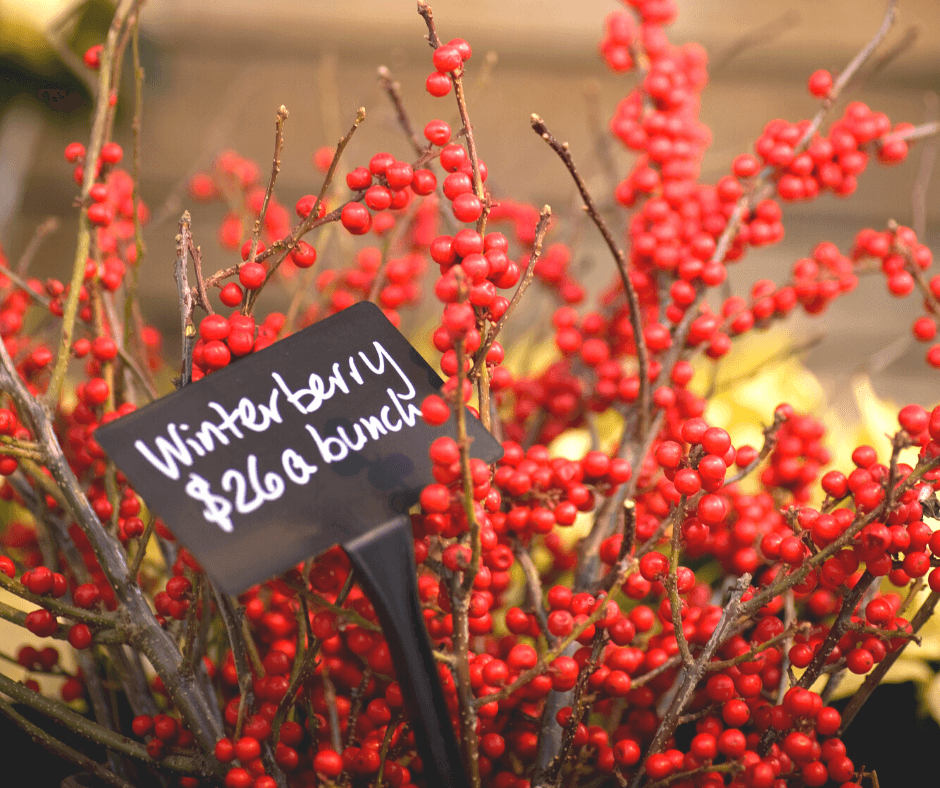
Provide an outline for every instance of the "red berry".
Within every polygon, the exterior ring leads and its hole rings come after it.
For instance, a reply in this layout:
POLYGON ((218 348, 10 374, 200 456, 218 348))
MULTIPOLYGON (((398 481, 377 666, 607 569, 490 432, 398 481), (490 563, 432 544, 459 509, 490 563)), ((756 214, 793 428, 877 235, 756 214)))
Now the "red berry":
POLYGON ((449 125, 444 121, 435 119, 431 121, 425 126, 424 135, 427 140, 436 146, 442 147, 450 141, 451 135, 451 130, 449 125))
POLYGON ((328 778, 334 778, 339 776, 343 770, 343 760, 341 756, 333 750, 325 749, 321 749, 313 758, 313 765, 314 771, 328 778))
POLYGON ((231 328, 229 321, 222 315, 215 314, 206 316, 200 321, 199 330, 200 337, 207 342, 213 340, 223 340, 229 335, 231 328))
POLYGON ((74 625, 69 629, 68 638, 70 645, 79 650, 87 648, 92 644, 92 634, 90 628, 85 624, 79 623, 74 625))
POLYGON ((397 191, 403 189, 411 184, 414 177, 414 171, 410 164, 406 162, 397 161, 387 167, 385 173, 386 180, 390 189, 397 191))
POLYGON ((145 737, 151 732, 153 725, 153 719, 148 715, 138 715, 132 722, 132 729, 137 736, 141 738, 145 737))
POLYGON ((219 297, 223 305, 232 308, 241 304, 243 296, 243 292, 239 286, 232 281, 223 286, 220 292, 219 297))
POLYGON ((483 208, 480 200, 474 193, 461 193, 452 201, 452 211, 455 217, 460 221, 466 223, 475 222, 482 214, 483 208))
POLYGON ((100 68, 101 56, 103 49, 103 45, 98 44, 91 47, 83 54, 83 61, 86 66, 93 70, 97 70, 100 68))
POLYGON ((109 142, 102 146, 100 155, 101 161, 108 164, 115 164, 121 161, 123 154, 123 150, 119 144, 114 142, 109 142))
POLYGON ((452 143, 442 148, 440 159, 441 166, 448 172, 457 172, 464 163, 468 161, 468 155, 464 147, 456 143, 452 143))
POLYGON ((461 38, 455 38, 448 42, 447 46, 454 47, 458 50, 463 61, 469 60, 472 54, 472 50, 468 42, 461 38))
POLYGON ((824 98, 828 96, 833 86, 833 78, 829 71, 825 70, 818 70, 809 77, 807 84, 810 94, 818 98, 824 98))
POLYGON ((438 72, 444 73, 455 71, 460 68, 463 62, 460 51, 456 47, 445 45, 437 48, 433 54, 433 63, 438 72))
POLYGON ((433 72, 427 77, 426 84, 426 89, 428 93, 435 97, 441 97, 445 96, 450 92, 452 84, 450 77, 446 74, 438 72, 433 72))
POLYGON ((423 401, 421 406, 422 416, 427 423, 432 426, 439 426, 445 423, 451 417, 451 409, 444 400, 435 395, 430 395, 423 401))
POLYGON ((915 436, 927 430, 929 422, 929 415, 925 409, 917 405, 907 405, 898 412, 898 420, 901 427, 903 429, 911 435, 915 436))
POLYGON ((250 290, 259 288, 264 282, 267 272, 263 264, 255 262, 243 263, 239 270, 239 280, 242 286, 250 290))
POLYGON ((26 615, 24 623, 27 630, 39 637, 48 637, 54 634, 58 628, 58 623, 55 616, 49 611, 44 609, 40 609, 31 612, 26 615))
POLYGON ((435 190, 437 186, 437 178, 433 171, 426 169, 420 169, 414 172, 413 178, 411 184, 411 188, 414 193, 420 196, 426 196, 432 194, 435 190))
POLYGON ((243 763, 248 762, 260 757, 261 749, 260 743, 257 739, 247 736, 239 739, 235 744, 235 753, 238 759, 243 763))
POLYGON ((106 203, 94 203, 88 207, 87 212, 88 218, 91 223, 101 227, 105 227, 111 224, 114 218, 114 212, 110 205, 106 203))
POLYGON ((350 189, 357 191, 368 188, 372 182, 372 174, 366 167, 357 167, 349 173, 346 177, 347 184, 350 189))
POLYGON ((341 222, 343 226, 350 234, 357 235, 362 235, 368 232, 371 227, 372 219, 367 208, 359 203, 355 202, 350 202, 343 206, 341 213, 341 222))

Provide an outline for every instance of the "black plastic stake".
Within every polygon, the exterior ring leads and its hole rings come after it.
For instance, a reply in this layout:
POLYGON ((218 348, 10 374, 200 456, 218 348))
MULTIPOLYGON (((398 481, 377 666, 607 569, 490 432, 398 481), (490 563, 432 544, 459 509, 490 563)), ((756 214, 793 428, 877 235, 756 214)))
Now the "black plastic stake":
POLYGON ((413 541, 410 518, 406 515, 394 519, 342 545, 356 570, 357 579, 364 587, 384 629, 404 698, 416 727, 415 739, 423 764, 423 775, 428 786, 439 788, 470 788, 463 765, 424 621, 414 571, 413 541))

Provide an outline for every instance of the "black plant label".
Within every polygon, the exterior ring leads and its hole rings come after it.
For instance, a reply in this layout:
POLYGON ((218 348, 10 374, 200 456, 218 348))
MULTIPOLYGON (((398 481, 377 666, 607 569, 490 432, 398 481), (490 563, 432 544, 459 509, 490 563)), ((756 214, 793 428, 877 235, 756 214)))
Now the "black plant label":
MULTIPOLYGON (((441 427, 431 427, 421 418, 420 403, 443 384, 439 376, 374 304, 363 302, 283 339, 141 409, 97 429, 94 436, 137 491, 227 593, 236 594, 333 545, 355 540, 399 516, 416 502, 421 489, 433 480, 427 448, 440 435, 455 437, 454 419, 441 427)), ((498 443, 469 412, 467 418, 471 455, 492 463, 502 454, 498 443)))

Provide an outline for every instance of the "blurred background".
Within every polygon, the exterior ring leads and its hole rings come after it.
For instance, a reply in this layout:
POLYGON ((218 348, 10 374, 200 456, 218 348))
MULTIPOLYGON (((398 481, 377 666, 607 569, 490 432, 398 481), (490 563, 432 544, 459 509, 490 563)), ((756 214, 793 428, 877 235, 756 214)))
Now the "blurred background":
MULTIPOLYGON (((452 99, 430 99, 423 85, 431 66, 424 25, 411 0, 358 0, 307 2, 280 0, 148 0, 141 15, 144 84, 142 194, 154 218, 144 230, 149 253, 143 265, 147 317, 166 331, 172 353, 178 324, 172 266, 177 221, 184 207, 192 211, 195 239, 203 248, 207 273, 232 262, 215 241, 223 206, 194 204, 185 190, 186 179, 226 148, 258 161, 264 173, 270 168, 275 110, 283 103, 290 111, 276 195, 285 206, 320 187, 321 176, 311 162, 317 148, 334 144, 362 105, 369 115, 347 151, 347 167, 363 164, 378 149, 406 158, 410 152, 375 72, 384 64, 401 84, 405 103, 418 130, 431 118, 456 116, 452 99)), ((432 5, 442 38, 465 37, 473 47, 467 96, 481 155, 488 165, 493 195, 552 205, 557 214, 576 206, 570 177, 528 124, 531 112, 539 113, 559 138, 568 140, 596 195, 609 200, 611 182, 628 171, 630 155, 611 143, 617 173, 604 172, 595 157, 597 138, 634 78, 607 72, 596 51, 605 15, 623 6, 614 0, 436 0, 432 5)), ((61 152, 71 140, 88 141, 91 103, 90 74, 80 61, 85 48, 103 40, 112 6, 107 1, 0 0, 0 240, 10 260, 17 260, 44 219, 58 216, 61 227, 46 238, 30 270, 36 275, 65 277, 74 249, 76 187, 61 152)), ((679 20, 670 31, 673 42, 698 41, 708 50, 712 77, 703 97, 702 116, 716 139, 704 162, 703 179, 712 182, 728 171, 733 156, 750 149, 767 121, 778 116, 793 121, 813 115, 817 105, 804 88, 808 75, 819 67, 838 72, 873 35, 885 12, 882 0, 679 0, 679 20)), ((787 324, 787 339, 798 346, 826 334, 804 357, 829 390, 842 388, 859 368, 872 372, 880 395, 928 403, 937 399, 936 377, 924 365, 925 346, 907 340, 917 303, 889 298, 878 275, 830 309, 825 321, 797 319, 787 324)), ((821 240, 832 240, 845 250, 861 227, 883 228, 888 219, 914 224, 914 192, 919 189, 927 242, 939 254, 940 176, 925 185, 930 146, 920 143, 905 163, 891 168, 873 165, 850 200, 827 196, 806 205, 786 205, 787 239, 780 245, 753 253, 733 268, 732 290, 744 293, 756 278, 784 278, 792 264, 821 240)), ((940 22, 938 0, 901 0, 899 18, 882 52, 844 101, 860 99, 897 121, 921 122, 938 117, 936 92, 940 87, 940 22)), ((115 137, 130 152, 133 106, 128 53, 115 137)), ((578 251, 601 285, 609 282, 613 268, 592 237, 578 251)), ((343 261, 322 259, 317 266, 339 266, 343 261)), ((266 299, 268 309, 279 305, 276 294, 266 299)))

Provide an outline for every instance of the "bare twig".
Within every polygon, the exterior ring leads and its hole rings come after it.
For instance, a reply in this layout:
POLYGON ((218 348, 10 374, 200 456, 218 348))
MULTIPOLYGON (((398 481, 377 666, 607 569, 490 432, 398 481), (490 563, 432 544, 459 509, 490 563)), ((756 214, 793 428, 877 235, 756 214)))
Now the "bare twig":
POLYGON ((538 570, 525 546, 517 539, 513 539, 512 548, 525 577, 528 601, 550 648, 554 648, 557 644, 557 638, 549 631, 547 617, 542 597, 542 586, 538 570))
POLYGON ((24 277, 32 260, 35 256, 45 238, 59 229, 61 223, 57 217, 48 217, 36 227, 33 235, 21 255, 14 269, 19 277, 24 277))
POLYGON ((184 211, 179 223, 179 232, 176 238, 176 247, 177 253, 174 269, 174 278, 177 284, 181 324, 181 335, 182 349, 180 387, 188 385, 192 379, 193 350, 196 340, 196 329, 193 322, 193 314, 194 306, 192 293, 188 283, 188 253, 191 246, 191 218, 188 211, 184 211))
MULTIPOLYGON (((937 157, 938 143, 936 139, 931 139, 925 146, 922 152, 916 179, 912 191, 912 209, 913 217, 912 228, 919 239, 923 238, 926 231, 927 199, 927 193, 937 157)), ((929 116, 936 118, 938 114, 938 97, 936 93, 929 93, 924 96, 929 116)))
POLYGON ((763 430, 764 438, 764 443, 756 458, 744 468, 740 469, 737 473, 725 480, 725 487, 729 486, 743 479, 755 470, 773 451, 777 442, 777 434, 782 426, 786 419, 782 412, 776 410, 772 424, 763 430))
POLYGON ((743 53, 750 50, 774 41, 790 30, 799 26, 802 21, 802 16, 796 9, 789 9, 776 18, 740 36, 736 39, 710 63, 709 74, 712 79, 743 53))
POLYGON ((533 128, 559 156, 569 171, 582 197, 587 212, 603 237, 615 261, 623 286, 629 310, 629 317, 636 349, 640 387, 638 400, 639 416, 638 436, 642 439, 649 429, 650 403, 649 359, 643 332, 643 325, 638 296, 629 275, 627 259, 623 250, 616 241, 606 222, 599 212, 594 201, 577 169, 567 144, 559 142, 550 132, 542 119, 534 113, 531 117, 531 124, 533 128))
POLYGON ((891 136, 896 139, 900 139, 909 142, 940 134, 940 121, 935 121, 918 125, 913 128, 893 133, 891 136))
POLYGON ((412 145, 416 155, 421 156, 425 151, 425 147, 421 143, 403 103, 399 82, 393 79, 390 70, 385 66, 380 66, 377 73, 381 87, 387 94, 395 109, 399 124, 412 145))

